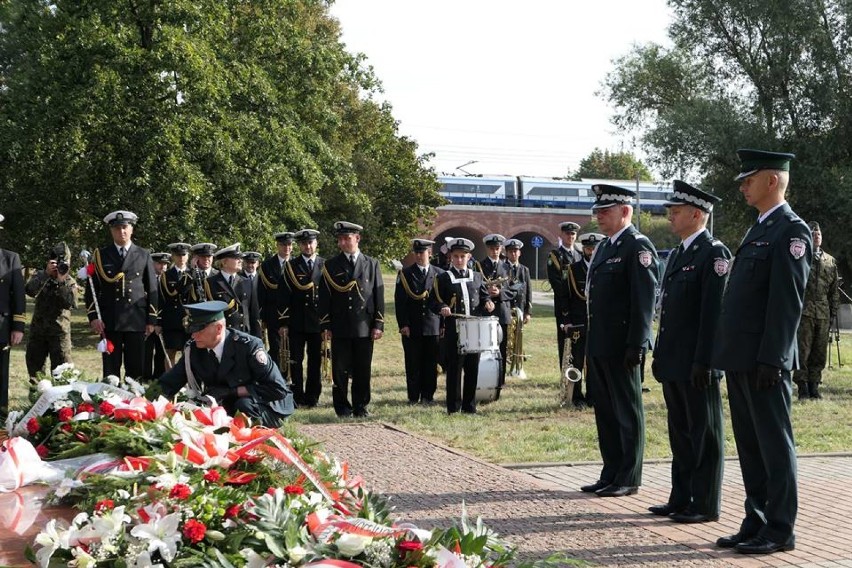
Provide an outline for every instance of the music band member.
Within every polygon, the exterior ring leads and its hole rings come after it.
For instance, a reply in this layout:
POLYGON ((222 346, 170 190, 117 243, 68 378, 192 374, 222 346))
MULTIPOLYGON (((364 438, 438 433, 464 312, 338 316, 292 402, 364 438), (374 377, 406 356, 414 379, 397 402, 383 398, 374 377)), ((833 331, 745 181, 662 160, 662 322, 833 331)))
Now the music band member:
POLYGON ((506 368, 506 349, 508 338, 508 325, 512 319, 511 305, 517 294, 517 286, 508 286, 509 266, 501 256, 505 237, 499 234, 488 234, 483 239, 488 255, 476 264, 478 270, 483 274, 483 278, 489 291, 491 301, 496 305, 492 315, 498 318, 502 333, 499 345, 501 360, 498 385, 502 386, 505 382, 506 368))
MULTIPOLYGON (((158 317, 158 323, 153 333, 146 337, 144 345, 144 364, 143 381, 149 382, 161 376, 167 368, 166 360, 167 356, 164 342, 162 336, 162 308, 158 317)), ((162 284, 172 255, 167 252, 151 253, 159 290, 162 306, 164 294, 162 284)))
POLYGON ((216 251, 214 258, 219 264, 219 272, 205 279, 205 295, 208 300, 218 300, 226 302, 228 306, 225 312, 228 328, 246 332, 258 338, 262 337, 257 299, 253 294, 253 289, 250 282, 239 275, 242 265, 242 255, 239 242, 216 251))
POLYGON ((412 246, 415 262, 398 273, 394 295, 396 317, 399 328, 404 354, 408 403, 413 404, 421 403, 432 404, 437 386, 437 368, 440 322, 439 316, 430 310, 430 296, 435 278, 445 271, 429 263, 434 241, 423 239, 413 239, 412 246))
POLYGON ((363 226, 344 221, 339 221, 333 224, 340 254, 326 260, 323 269, 323 282, 319 291, 319 305, 320 325, 324 337, 331 340, 333 385, 332 394, 335 411, 339 417, 351 416, 369 417, 371 366, 374 342, 382 337, 384 325, 384 287, 378 261, 361 253, 359 246, 363 226), (350 405, 348 396, 350 377, 352 400, 350 405))
POLYGON ((285 231, 274 234, 277 251, 262 262, 258 270, 259 281, 257 285, 258 299, 262 324, 266 329, 266 337, 269 344, 269 350, 272 360, 283 370, 281 366, 284 362, 279 361, 280 349, 279 319, 278 308, 278 289, 280 280, 286 264, 290 260, 294 238, 294 232, 285 231))
POLYGON ((313 407, 318 404, 322 389, 321 376, 321 348, 322 340, 319 319, 319 290, 322 283, 322 270, 325 260, 317 254, 317 238, 319 231, 311 229, 303 229, 293 234, 301 253, 287 262, 278 286, 278 326, 280 339, 289 343, 289 375, 297 407, 313 407), (302 366, 307 352, 307 374, 302 366))
POLYGON ((190 268, 185 272, 183 288, 184 289, 183 300, 183 304, 198 303, 206 300, 206 293, 204 287, 205 280, 219 271, 213 267, 213 256, 218 248, 217 245, 210 243, 199 243, 192 246, 190 250, 193 256, 190 262, 190 268))
POLYGON ((672 487, 667 503, 648 508, 653 513, 683 523, 697 523, 717 520, 720 512, 724 449, 723 415, 720 388, 721 373, 711 369, 712 350, 731 254, 724 244, 712 238, 706 226, 714 205, 721 199, 679 180, 673 180, 673 197, 664 205, 668 208, 671 230, 683 241, 669 257, 662 281, 659 328, 652 367, 654 377, 661 382, 667 410, 669 438, 672 452, 671 479, 672 487))
POLYGON ((594 492, 601 497, 619 497, 636 493, 641 482, 642 464, 644 448, 644 414, 641 395, 641 370, 645 352, 651 345, 651 324, 655 306, 657 275, 657 255, 653 244, 632 225, 634 191, 604 184, 593 185, 596 197, 593 212, 602 232, 609 237, 597 247, 589 269, 586 295, 588 299, 587 350, 588 388, 593 399, 599 446, 604 464, 598 481, 580 488, 585 492, 594 492))
POLYGON ((191 246, 186 243, 179 242, 166 245, 171 254, 172 265, 159 277, 160 311, 158 322, 166 349, 167 356, 171 364, 175 363, 177 353, 182 349, 189 337, 183 325, 183 318, 185 314, 183 303, 187 293, 186 286, 191 285, 191 278, 189 274, 188 258, 191 246))
POLYGON ((447 242, 451 264, 450 269, 435 278, 431 303, 431 310, 442 317, 441 325, 442 331, 441 342, 445 344, 446 361, 445 370, 446 374, 447 410, 449 414, 460 412, 476 414, 476 402, 475 398, 477 385, 480 353, 458 354, 458 333, 456 329, 454 315, 464 316, 485 315, 494 311, 495 307, 481 273, 470 270, 468 265, 474 245, 470 240, 463 238, 455 238, 447 242))
POLYGON ((105 216, 104 221, 109 227, 113 242, 96 250, 93 259, 95 272, 84 292, 91 330, 104 337, 113 347, 112 353, 104 351, 102 355, 104 376, 113 375, 120 376, 122 364, 125 370, 125 375, 140 380, 144 375, 144 341, 146 336, 152 334, 157 323, 159 299, 158 285, 151 257, 148 251, 136 245, 131 241, 137 216, 129 211, 115 211, 105 216))
POLYGON ((560 319, 565 319, 570 305, 570 286, 568 269, 573 263, 580 262, 583 258, 582 252, 575 244, 580 225, 574 222, 567 221, 560 224, 561 240, 560 246, 550 252, 547 263, 547 278, 553 292, 554 302, 554 315, 556 320, 558 360, 560 371, 563 367, 564 347, 566 336, 563 327, 560 323, 560 319))

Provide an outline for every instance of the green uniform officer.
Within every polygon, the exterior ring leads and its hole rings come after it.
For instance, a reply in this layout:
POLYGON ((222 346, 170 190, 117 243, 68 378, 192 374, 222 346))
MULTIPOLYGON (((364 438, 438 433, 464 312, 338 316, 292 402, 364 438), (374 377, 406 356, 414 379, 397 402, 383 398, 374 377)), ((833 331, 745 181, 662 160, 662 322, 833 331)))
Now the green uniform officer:
POLYGON ((62 364, 71 362, 71 309, 77 308, 78 286, 69 271, 70 252, 64 242, 51 249, 48 262, 44 270, 40 270, 27 281, 25 288, 26 294, 35 300, 26 352, 26 363, 29 376, 33 378, 42 370, 49 355, 52 370, 62 364))
POLYGON ((716 338, 712 367, 726 371, 731 418, 746 494, 745 517, 737 534, 716 540, 718 546, 749 554, 763 554, 795 548, 794 526, 797 509, 796 458, 790 411, 792 391, 791 372, 799 364, 796 337, 812 257, 811 234, 807 226, 792 210, 785 199, 789 176, 789 164, 794 155, 754 150, 737 150, 741 161, 740 190, 748 204, 758 210, 759 216, 738 247, 723 299, 716 338))
POLYGON ((666 205, 672 232, 681 238, 681 243, 669 258, 662 283, 658 337, 654 348, 653 374, 662 384, 667 410, 669 440, 672 452, 671 478, 672 486, 668 502, 650 507, 651 512, 685 524, 719 520, 724 451, 723 415, 719 383, 721 373, 711 369, 712 350, 722 296, 732 255, 724 244, 712 238, 706 227, 713 206, 720 198, 674 179, 674 193, 666 205))
POLYGON ((838 270, 835 258, 821 249, 822 233, 818 223, 813 221, 810 225, 813 241, 813 260, 806 288, 801 319, 797 335, 800 363, 793 377, 798 387, 798 400, 811 399, 822 399, 819 389, 822 378, 822 371, 825 367, 831 326, 836 320, 839 299, 838 270))

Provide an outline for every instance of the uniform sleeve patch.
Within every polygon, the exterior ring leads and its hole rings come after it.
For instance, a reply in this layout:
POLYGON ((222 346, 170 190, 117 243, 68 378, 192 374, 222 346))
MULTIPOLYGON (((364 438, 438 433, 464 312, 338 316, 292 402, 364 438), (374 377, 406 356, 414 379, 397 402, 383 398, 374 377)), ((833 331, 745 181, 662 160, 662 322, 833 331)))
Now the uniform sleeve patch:
POLYGON ((267 355, 264 349, 260 349, 255 352, 254 356, 257 361, 260 365, 266 366, 268 361, 267 355))
POLYGON ((789 250, 791 255, 795 260, 799 260, 805 255, 807 248, 807 243, 803 239, 797 238, 791 238, 790 243, 789 250))
POLYGON ((638 253, 638 258, 639 262, 643 267, 647 268, 651 266, 653 262, 653 254, 649 251, 643 250, 638 253))
POLYGON ((713 267, 715 272, 719 276, 723 276, 728 273, 729 269, 729 261, 724 258, 715 258, 713 267))

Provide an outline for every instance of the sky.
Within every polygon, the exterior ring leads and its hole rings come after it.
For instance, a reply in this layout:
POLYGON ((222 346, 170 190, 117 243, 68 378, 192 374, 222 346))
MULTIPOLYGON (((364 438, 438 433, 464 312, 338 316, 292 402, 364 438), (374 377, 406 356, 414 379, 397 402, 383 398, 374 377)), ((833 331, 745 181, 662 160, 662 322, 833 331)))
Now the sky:
POLYGON ((435 153, 430 163, 439 174, 495 174, 541 176, 564 176, 596 148, 623 151, 644 155, 631 136, 621 135, 609 121, 613 110, 595 93, 601 89, 603 79, 612 68, 612 60, 628 53, 633 45, 654 41, 668 46, 666 31, 671 15, 663 0, 335 0, 330 13, 340 21, 347 51, 364 53, 384 86, 383 98, 391 103, 401 134, 417 140, 420 153, 435 153))

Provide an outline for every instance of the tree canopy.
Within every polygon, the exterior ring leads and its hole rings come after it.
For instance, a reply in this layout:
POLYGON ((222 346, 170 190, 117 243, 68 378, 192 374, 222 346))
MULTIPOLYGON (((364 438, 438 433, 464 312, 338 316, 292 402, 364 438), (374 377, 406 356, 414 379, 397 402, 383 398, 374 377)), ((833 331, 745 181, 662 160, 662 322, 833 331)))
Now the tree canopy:
POLYGON ((132 0, 126 3, 109 0, 9 0, 0 4, 0 209, 7 218, 3 245, 40 264, 47 246, 63 238, 73 244, 93 246, 109 238, 100 219, 112 209, 130 209, 140 216, 135 237, 142 246, 160 248, 171 241, 234 243, 267 251, 274 247, 273 232, 316 226, 322 232, 321 245, 334 251, 329 229, 335 220, 345 219, 365 225, 364 248, 378 256, 397 256, 407 249, 407 240, 441 201, 435 176, 412 140, 400 136, 390 106, 374 101, 381 87, 361 55, 348 53, 340 40, 339 23, 329 15, 327 0, 132 0))
POLYGON ((852 243, 845 235, 845 221, 839 216, 828 216, 828 210, 844 210, 852 204, 852 147, 848 142, 852 124, 852 99, 850 93, 852 26, 852 5, 842 0, 793 0, 781 3, 770 0, 668 0, 675 16, 669 31, 673 44, 669 49, 655 44, 640 45, 618 60, 604 82, 603 93, 615 110, 614 124, 639 135, 652 165, 667 177, 697 178, 699 185, 725 198, 717 209, 716 232, 733 248, 756 215, 745 205, 732 179, 739 164, 734 150, 745 147, 794 152, 798 158, 793 164, 787 197, 798 214, 806 220, 819 220, 825 232, 825 243, 848 269, 852 243))
POLYGON ((640 181, 652 181, 652 175, 648 168, 631 153, 627 152, 612 152, 595 148, 588 156, 580 161, 578 168, 570 177, 577 180, 583 178, 621 180, 635 179, 638 174, 640 181))

